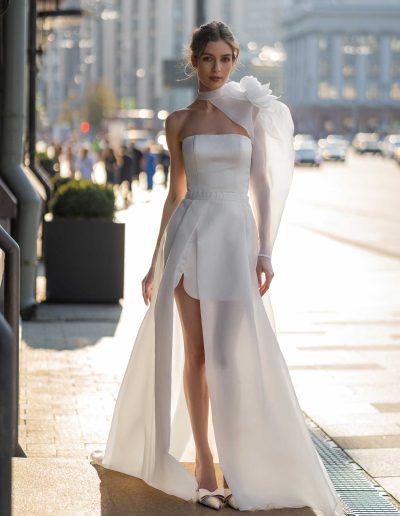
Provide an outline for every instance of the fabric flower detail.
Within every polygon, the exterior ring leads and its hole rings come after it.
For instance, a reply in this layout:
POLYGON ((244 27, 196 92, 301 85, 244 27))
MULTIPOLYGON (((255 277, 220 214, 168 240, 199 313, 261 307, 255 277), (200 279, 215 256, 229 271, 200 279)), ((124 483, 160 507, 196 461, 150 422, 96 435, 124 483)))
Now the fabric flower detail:
POLYGON ((244 90, 249 101, 258 107, 268 107, 272 100, 278 99, 277 97, 271 94, 270 83, 265 84, 261 84, 257 78, 253 76, 243 76, 240 80, 239 84, 242 90, 244 90))
POLYGON ((243 76, 239 81, 241 82, 231 81, 225 84, 226 92, 236 98, 249 100, 251 103, 260 108, 265 108, 270 107, 271 103, 278 98, 270 93, 273 93, 269 87, 270 83, 265 84, 261 84, 257 78, 253 76, 243 76))

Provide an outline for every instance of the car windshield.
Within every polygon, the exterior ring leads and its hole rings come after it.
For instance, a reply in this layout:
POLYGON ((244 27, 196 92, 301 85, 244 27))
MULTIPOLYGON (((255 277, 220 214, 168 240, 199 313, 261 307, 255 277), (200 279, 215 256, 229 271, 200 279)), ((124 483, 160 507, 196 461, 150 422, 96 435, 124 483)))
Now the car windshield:
POLYGON ((297 150, 298 155, 307 156, 311 156, 315 155, 315 150, 311 148, 302 148, 297 150))

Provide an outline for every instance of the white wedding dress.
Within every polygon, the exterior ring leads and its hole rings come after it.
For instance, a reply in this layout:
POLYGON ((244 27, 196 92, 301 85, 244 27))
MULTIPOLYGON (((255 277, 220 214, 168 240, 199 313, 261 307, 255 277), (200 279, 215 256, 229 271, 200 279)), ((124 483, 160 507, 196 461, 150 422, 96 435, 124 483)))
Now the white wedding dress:
POLYGON ((321 515, 340 516, 345 513, 323 464, 313 444, 295 393, 288 370, 276 338, 267 294, 262 298, 259 293, 256 272, 257 253, 271 253, 289 185, 293 166, 292 136, 293 128, 289 110, 253 77, 244 77, 239 83, 231 81, 213 92, 199 92, 199 98, 210 101, 227 116, 227 121, 246 130, 247 136, 231 130, 225 134, 194 134, 183 139, 182 146, 188 189, 187 193, 174 212, 164 232, 157 258, 152 300, 138 332, 118 396, 102 464, 107 468, 140 478, 156 488, 189 501, 195 499, 197 481, 179 461, 196 458, 187 454, 187 445, 193 438, 184 394, 182 378, 184 358, 183 336, 173 291, 183 274, 185 290, 200 303, 212 421, 211 426, 216 446, 214 460, 218 462, 241 510, 310 506, 321 515))

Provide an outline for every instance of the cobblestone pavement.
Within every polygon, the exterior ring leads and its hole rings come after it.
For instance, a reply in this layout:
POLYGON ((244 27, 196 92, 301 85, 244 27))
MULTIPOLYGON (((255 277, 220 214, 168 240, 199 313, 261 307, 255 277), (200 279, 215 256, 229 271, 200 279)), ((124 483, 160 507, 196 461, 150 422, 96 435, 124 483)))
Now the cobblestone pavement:
MULTIPOLYGON (((302 409, 389 492, 400 500, 400 305, 399 292, 400 270, 400 245, 398 223, 399 211, 394 207, 400 191, 400 172, 391 164, 379 159, 353 158, 348 166, 324 165, 320 171, 305 169, 297 172, 274 255, 275 276, 271 290, 281 348, 287 362, 302 409)), ((147 308, 140 296, 140 282, 149 264, 159 226, 164 192, 161 188, 154 192, 149 202, 142 198, 128 210, 120 213, 120 218, 127 221, 126 272, 126 296, 121 306, 69 305, 40 305, 37 320, 22 323, 19 442, 29 457, 87 458, 91 450, 104 447, 117 392, 130 354, 138 326, 147 308)), ((43 280, 39 278, 39 291, 43 280)))

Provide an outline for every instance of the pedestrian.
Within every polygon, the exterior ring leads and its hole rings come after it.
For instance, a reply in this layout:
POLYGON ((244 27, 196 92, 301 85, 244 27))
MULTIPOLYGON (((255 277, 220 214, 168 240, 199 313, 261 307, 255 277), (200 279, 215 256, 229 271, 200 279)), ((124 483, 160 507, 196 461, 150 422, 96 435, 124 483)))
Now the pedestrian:
POLYGON ((132 141, 130 147, 130 156, 132 157, 133 163, 133 179, 135 180, 139 180, 139 176, 142 168, 143 162, 143 153, 137 146, 135 141, 132 141))
POLYGON ((145 148, 143 155, 144 166, 147 177, 147 191, 151 191, 153 187, 153 177, 155 173, 157 161, 155 154, 151 152, 151 147, 150 145, 145 148))
POLYGON ((198 81, 198 93, 192 104, 169 115, 166 120, 166 136, 171 158, 170 183, 151 265, 142 282, 142 294, 146 305, 150 305, 138 332, 117 399, 105 452, 93 457, 107 468, 141 478, 154 487, 188 501, 196 501, 216 510, 225 504, 240 510, 308 507, 327 516, 344 516, 339 498, 312 441, 273 328, 272 315, 266 310, 269 287, 274 274, 271 263, 272 250, 293 173, 293 123, 289 109, 253 76, 243 76, 238 83, 229 79, 238 62, 239 44, 226 23, 213 21, 194 30, 190 46, 190 62, 198 81), (214 456, 208 438, 209 427, 214 436, 225 487, 218 487, 214 466, 214 456), (194 475, 181 463, 189 458, 195 462, 194 475), (194 455, 189 448, 192 436, 196 447, 194 455), (209 402, 212 410, 212 421, 208 426, 209 402))
POLYGON ((75 154, 73 150, 72 145, 68 145, 66 151, 65 157, 68 164, 69 174, 70 177, 73 178, 75 177, 76 165, 77 160, 75 154))
POLYGON ((164 174, 164 183, 166 187, 168 183, 168 178, 170 163, 170 155, 167 149, 162 148, 160 155, 160 162, 163 168, 164 174))
POLYGON ((93 165, 94 165, 93 159, 89 155, 89 149, 86 147, 82 147, 80 151, 78 160, 77 161, 76 167, 79 172, 82 179, 92 180, 93 165))
POLYGON ((106 172, 106 182, 114 185, 116 182, 116 176, 117 160, 115 154, 113 150, 107 142, 106 146, 103 151, 102 155, 102 159, 104 163, 104 167, 106 172))
POLYGON ((125 205, 132 202, 132 191, 133 169, 133 162, 132 158, 128 154, 128 150, 126 145, 120 145, 119 152, 117 158, 117 171, 118 183, 122 191, 123 196, 125 205))

